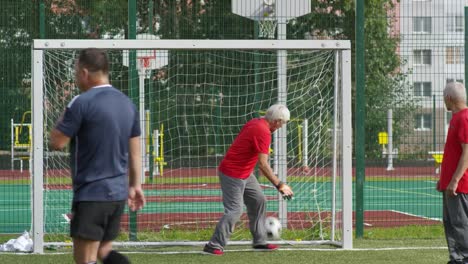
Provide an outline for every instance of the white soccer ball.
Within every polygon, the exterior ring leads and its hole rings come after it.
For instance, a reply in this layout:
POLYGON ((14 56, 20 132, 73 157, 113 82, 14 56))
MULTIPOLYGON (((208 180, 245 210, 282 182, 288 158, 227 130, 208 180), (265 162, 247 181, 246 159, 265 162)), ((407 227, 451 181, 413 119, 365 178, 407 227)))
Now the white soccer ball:
POLYGON ((266 220, 266 224, 265 222, 267 233, 269 238, 274 239, 280 239, 282 227, 280 222, 277 218, 273 217, 267 217, 266 220))

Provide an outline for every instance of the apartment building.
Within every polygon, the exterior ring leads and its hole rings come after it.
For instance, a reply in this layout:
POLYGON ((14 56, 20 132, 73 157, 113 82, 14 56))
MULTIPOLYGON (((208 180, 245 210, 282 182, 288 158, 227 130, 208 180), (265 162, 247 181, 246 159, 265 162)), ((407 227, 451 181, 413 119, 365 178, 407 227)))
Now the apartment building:
POLYGON ((399 30, 400 43, 398 51, 402 59, 402 70, 408 74, 408 80, 412 86, 412 93, 419 107, 418 111, 412 112, 413 132, 414 136, 410 137, 407 143, 410 149, 421 148, 437 151, 443 150, 450 113, 445 111, 442 92, 446 83, 453 81, 465 82, 464 77, 464 11, 465 1, 459 0, 401 0, 395 4, 395 23, 393 23, 393 31, 399 30))

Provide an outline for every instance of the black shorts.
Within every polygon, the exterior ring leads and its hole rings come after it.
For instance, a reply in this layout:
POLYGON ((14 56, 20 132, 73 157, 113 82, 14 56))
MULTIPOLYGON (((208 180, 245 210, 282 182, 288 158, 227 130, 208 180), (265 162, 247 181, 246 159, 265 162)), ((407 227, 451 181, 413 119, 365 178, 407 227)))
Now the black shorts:
POLYGON ((124 210, 126 201, 104 202, 96 202, 83 201, 79 202, 73 202, 72 207, 72 217, 70 225, 70 235, 71 237, 97 241, 112 241, 118 236, 120 228, 121 217, 124 210))

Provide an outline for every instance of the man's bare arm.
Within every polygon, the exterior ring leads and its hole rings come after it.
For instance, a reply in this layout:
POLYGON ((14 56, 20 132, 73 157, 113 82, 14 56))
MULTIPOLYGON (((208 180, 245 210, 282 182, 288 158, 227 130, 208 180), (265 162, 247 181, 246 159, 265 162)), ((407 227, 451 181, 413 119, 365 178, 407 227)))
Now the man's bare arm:
POLYGON ((61 150, 65 148, 68 144, 70 142, 70 138, 57 129, 55 127, 50 133, 50 140, 49 145, 51 149, 56 150, 61 150))
POLYGON ((281 182, 279 178, 275 175, 274 174, 268 162, 268 155, 266 154, 262 153, 258 154, 258 162, 259 168, 264 176, 285 196, 289 198, 293 196, 293 192, 290 187, 286 184, 281 182))
POLYGON ((136 137, 130 138, 129 143, 129 190, 128 205, 132 211, 136 211, 142 209, 146 202, 143 191, 141 185, 140 175, 142 168, 142 159, 141 155, 140 136, 136 137))
POLYGON ((259 168, 264 176, 274 185, 276 186, 280 183, 280 179, 274 175, 273 171, 270 166, 268 160, 268 155, 266 154, 261 153, 259 154, 258 155, 258 162, 259 168))
POLYGON ((142 165, 141 163, 142 161, 140 149, 141 149, 140 142, 140 136, 136 137, 130 138, 129 143, 129 185, 132 187, 136 187, 141 186, 140 174, 141 172, 142 165))

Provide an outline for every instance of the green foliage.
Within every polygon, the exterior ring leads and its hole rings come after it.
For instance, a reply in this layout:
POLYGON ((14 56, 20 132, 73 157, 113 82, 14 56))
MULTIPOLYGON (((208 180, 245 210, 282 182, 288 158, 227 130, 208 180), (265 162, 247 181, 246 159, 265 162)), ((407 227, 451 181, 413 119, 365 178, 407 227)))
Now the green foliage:
MULTIPOLYGON (((398 72, 401 62, 396 53, 398 38, 388 34, 391 21, 386 10, 392 6, 393 0, 368 0, 366 4, 366 114, 367 155, 377 155, 381 148, 377 143, 377 132, 386 130, 386 109, 394 108, 394 140, 396 144, 408 129, 405 114, 415 109, 414 104, 410 100, 408 84, 404 75, 398 72)), ((150 28, 163 39, 255 39, 255 22, 232 13, 229 1, 216 0, 204 1, 181 1, 153 0, 153 10, 149 10, 150 0, 137 1, 137 33, 149 32, 150 28), (149 22, 150 13, 153 13, 154 20, 149 22)), ((2 67, 0 74, 4 98, 14 98, 3 104, 9 115, 17 119, 29 108, 30 76, 30 44, 32 39, 39 37, 39 0, 33 1, 20 0, 12 3, 3 3, 0 11, 1 17, 0 46, 6 56, 0 56, 0 62, 10 67, 2 67)), ((44 0, 45 8, 45 33, 47 38, 107 38, 126 36, 128 31, 128 1, 122 0, 114 1, 106 0, 96 1, 82 0, 70 1, 44 0)), ((354 45, 355 37, 354 18, 355 20, 354 0, 337 0, 335 1, 311 1, 313 13, 293 20, 288 24, 288 39, 321 38, 350 39, 354 45)), ((219 86, 223 84, 209 79, 207 84, 190 90, 195 95, 190 97, 174 96, 173 91, 182 80, 176 80, 163 84, 155 78, 153 86, 159 88, 158 99, 154 102, 158 109, 170 109, 174 102, 189 104, 198 95, 207 98, 220 91, 229 99, 229 92, 220 90, 219 86), (167 105, 159 104, 164 98, 168 98, 167 105)), ((197 105, 185 112, 201 111, 199 119, 179 119, 183 124, 174 123, 165 125, 170 128, 192 123, 203 124, 205 130, 218 123, 233 122, 222 117, 238 115, 229 111, 221 111, 222 107, 204 106, 197 105)), ((185 75, 198 71, 197 67, 211 59, 198 56, 187 58, 194 61, 185 62, 171 54, 171 63, 180 63, 186 65, 169 74, 185 75)), ((180 149, 180 153, 207 155, 224 153, 224 148, 208 148, 201 149, 180 149)), ((232 143, 232 138, 210 138, 194 137, 191 145, 203 145, 208 140, 222 145, 232 143)), ((222 133, 227 135, 229 131, 189 131, 182 129, 186 136, 222 133)), ((8 145, 8 131, 1 130, 1 142, 4 147, 8 145)), ((172 110, 159 113, 154 122, 165 119, 172 110)), ((245 78, 245 84, 262 81, 245 78)), ((122 80, 120 89, 127 89, 128 83, 122 80)), ((245 98, 245 103, 259 98, 245 98)), ((259 111, 267 106, 256 105, 259 111)), ((246 67, 239 63, 236 68, 241 69, 246 67)), ((209 71, 215 72, 220 69, 215 67, 209 71)), ((184 116, 188 114, 175 109, 184 116)), ((258 89, 250 85, 249 89, 258 89)), ((295 87, 290 87, 290 91, 294 91, 295 87)), ((244 94, 253 92, 244 90, 244 94)), ((176 150, 176 146, 168 146, 176 150)), ((225 106, 231 102, 225 101, 225 106)))
MULTIPOLYGON (((89 37, 94 38, 102 38, 103 35, 110 36, 114 36, 120 33, 128 31, 127 25, 128 17, 128 1, 124 0, 101 0, 97 1, 81 0, 75 0, 76 6, 80 11, 81 21, 77 23, 82 25, 89 37)), ((137 1, 141 3, 145 1, 137 1)))
POLYGON ((30 102, 30 88, 31 51, 30 47, 31 39, 38 36, 39 29, 31 24, 38 20, 38 10, 36 7, 38 1, 32 1, 20 0, 18 1, 9 1, 1 4, 0 12, 0 95, 2 99, 0 106, 0 111, 2 114, 2 126, 0 126, 0 139, 1 149, 8 149, 10 145, 10 119, 12 118, 18 123, 25 111, 29 110, 30 102))

